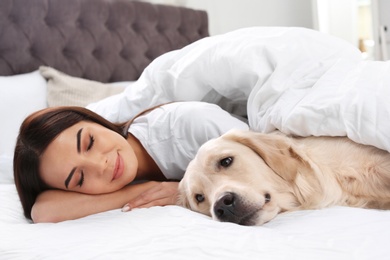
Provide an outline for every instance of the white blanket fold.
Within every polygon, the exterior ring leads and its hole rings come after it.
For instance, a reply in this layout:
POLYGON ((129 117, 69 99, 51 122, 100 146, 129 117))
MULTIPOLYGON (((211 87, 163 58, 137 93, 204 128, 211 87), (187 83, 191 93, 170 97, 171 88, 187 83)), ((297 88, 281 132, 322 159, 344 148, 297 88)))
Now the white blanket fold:
POLYGON ((390 62, 364 61, 358 49, 343 40, 308 29, 299 28, 253 27, 202 39, 182 49, 162 55, 149 65, 136 83, 122 93, 89 106, 89 108, 116 122, 128 120, 141 111, 158 104, 173 101, 203 101, 221 104, 226 109, 238 114, 247 113, 251 128, 257 131, 268 132, 278 129, 285 133, 303 136, 315 135, 346 136, 359 143, 368 144, 390 151, 390 107, 388 100, 390 96, 390 62))

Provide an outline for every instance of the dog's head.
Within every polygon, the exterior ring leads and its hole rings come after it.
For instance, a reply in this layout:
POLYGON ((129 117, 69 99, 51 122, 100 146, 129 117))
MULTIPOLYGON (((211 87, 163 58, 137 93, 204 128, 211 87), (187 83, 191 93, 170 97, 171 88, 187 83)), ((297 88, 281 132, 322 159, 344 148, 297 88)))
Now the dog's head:
POLYGON ((293 183, 299 170, 310 167, 305 158, 297 152, 289 138, 280 135, 255 133, 251 131, 243 131, 233 130, 218 138, 209 141, 200 148, 196 156, 190 163, 182 180, 179 185, 179 204, 190 209, 210 216, 217 221, 231 222, 243 225, 260 225, 274 218, 279 212, 297 207, 299 202, 295 194, 293 183))

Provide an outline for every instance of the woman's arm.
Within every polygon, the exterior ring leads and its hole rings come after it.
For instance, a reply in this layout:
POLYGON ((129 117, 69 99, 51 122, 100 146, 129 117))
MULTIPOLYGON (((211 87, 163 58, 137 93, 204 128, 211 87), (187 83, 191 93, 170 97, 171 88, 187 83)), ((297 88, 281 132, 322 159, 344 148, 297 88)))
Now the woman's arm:
MULTIPOLYGON (((163 184, 163 183, 151 181, 145 183, 129 185, 115 192, 104 194, 94 195, 58 190, 47 190, 39 195, 32 209, 31 213, 34 223, 51 222, 58 222, 80 218, 93 214, 123 207, 128 202, 134 199, 151 190, 155 189, 163 184)), ((165 205, 169 203, 160 204, 157 197, 152 197, 156 201, 154 205, 165 205)))

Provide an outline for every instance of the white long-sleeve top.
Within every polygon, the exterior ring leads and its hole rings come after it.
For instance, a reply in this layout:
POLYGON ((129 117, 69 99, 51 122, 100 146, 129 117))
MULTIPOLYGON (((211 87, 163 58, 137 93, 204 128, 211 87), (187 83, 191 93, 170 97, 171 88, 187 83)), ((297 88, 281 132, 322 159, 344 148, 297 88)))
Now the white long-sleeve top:
POLYGON ((231 129, 249 129, 248 125, 244 122, 232 116, 218 106, 213 104, 201 102, 177 102, 161 106, 144 115, 137 117, 131 125, 129 130, 141 143, 160 168, 167 179, 181 179, 189 162, 193 159, 199 147, 205 142, 211 139, 219 136, 231 129))

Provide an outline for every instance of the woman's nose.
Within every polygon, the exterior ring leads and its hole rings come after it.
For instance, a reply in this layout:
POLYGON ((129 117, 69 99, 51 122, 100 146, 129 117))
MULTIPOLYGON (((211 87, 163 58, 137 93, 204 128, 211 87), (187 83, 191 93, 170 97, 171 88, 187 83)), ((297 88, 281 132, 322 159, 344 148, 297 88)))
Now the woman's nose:
POLYGON ((86 167, 85 165, 86 170, 90 170, 93 173, 99 174, 99 175, 103 174, 105 170, 107 167, 108 162, 106 157, 97 155, 94 156, 90 155, 85 161, 86 167))

